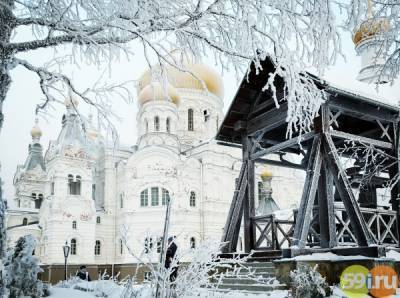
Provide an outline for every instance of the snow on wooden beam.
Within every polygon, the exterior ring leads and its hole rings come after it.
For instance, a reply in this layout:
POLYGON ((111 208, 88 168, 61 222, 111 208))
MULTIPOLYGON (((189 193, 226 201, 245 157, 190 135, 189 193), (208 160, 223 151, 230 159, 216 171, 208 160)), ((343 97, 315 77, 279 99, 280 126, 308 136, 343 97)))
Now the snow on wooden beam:
POLYGON ((370 138, 352 134, 340 131, 334 130, 332 130, 329 132, 331 136, 351 141, 358 142, 386 149, 392 149, 393 145, 389 142, 382 141, 370 138))

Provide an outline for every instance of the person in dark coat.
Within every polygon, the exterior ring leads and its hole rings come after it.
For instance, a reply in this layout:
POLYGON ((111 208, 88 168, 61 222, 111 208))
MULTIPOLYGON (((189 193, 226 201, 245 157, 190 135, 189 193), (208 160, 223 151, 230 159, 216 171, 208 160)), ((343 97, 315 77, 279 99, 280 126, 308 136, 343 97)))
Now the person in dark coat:
MULTIPOLYGON (((165 268, 169 269, 175 256, 177 250, 177 246, 174 241, 174 237, 169 237, 168 240, 168 246, 166 254, 165 267, 165 268)), ((177 275, 178 267, 176 266, 172 268, 170 276, 170 281, 172 282, 176 279, 177 275)))
POLYGON ((77 276, 81 279, 83 280, 90 281, 91 281, 90 277, 85 265, 81 265, 83 266, 80 266, 80 269, 76 275, 77 276))

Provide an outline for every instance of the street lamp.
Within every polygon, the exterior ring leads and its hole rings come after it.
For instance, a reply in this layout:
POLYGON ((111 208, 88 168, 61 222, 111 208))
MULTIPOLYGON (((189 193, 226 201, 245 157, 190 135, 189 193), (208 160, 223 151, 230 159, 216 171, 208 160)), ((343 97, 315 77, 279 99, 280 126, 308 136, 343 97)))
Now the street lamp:
POLYGON ((63 245, 63 251, 65 260, 64 269, 64 277, 66 281, 67 279, 67 259, 70 251, 70 247, 67 242, 66 240, 65 245, 63 245))

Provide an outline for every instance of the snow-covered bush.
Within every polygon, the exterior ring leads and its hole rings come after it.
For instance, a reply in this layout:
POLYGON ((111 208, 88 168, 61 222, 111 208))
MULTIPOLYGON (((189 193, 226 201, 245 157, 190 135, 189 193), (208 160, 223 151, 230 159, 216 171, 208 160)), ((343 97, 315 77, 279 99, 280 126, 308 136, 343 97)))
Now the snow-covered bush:
POLYGON ((36 241, 33 235, 27 235, 20 238, 17 242, 16 246, 8 252, 4 265, 3 277, 6 288, 9 292, 9 297, 19 297, 23 295, 34 297, 42 297, 43 288, 43 284, 38 278, 38 273, 42 272, 37 258, 33 256, 33 252, 36 246, 36 241))
POLYGON ((236 274, 243 273, 247 268, 243 266, 245 262, 245 258, 223 259, 219 256, 222 244, 218 241, 209 240, 202 243, 194 249, 182 250, 178 250, 173 260, 169 269, 165 269, 164 264, 154 264, 152 261, 151 253, 143 254, 137 257, 128 246, 128 251, 144 266, 150 269, 151 273, 146 284, 140 287, 134 284, 133 277, 130 282, 127 282, 122 297, 126 298, 137 297, 153 297, 158 289, 159 297, 186 297, 199 296, 204 292, 203 288, 212 289, 217 289, 225 274, 221 273, 222 269, 231 269, 228 274, 232 276, 236 274), (171 275, 177 266, 178 270, 176 279, 171 280, 171 275))
POLYGON ((292 295, 296 298, 315 298, 326 297, 331 294, 331 290, 325 279, 317 270, 317 265, 313 268, 307 265, 301 265, 299 268, 290 272, 292 295))

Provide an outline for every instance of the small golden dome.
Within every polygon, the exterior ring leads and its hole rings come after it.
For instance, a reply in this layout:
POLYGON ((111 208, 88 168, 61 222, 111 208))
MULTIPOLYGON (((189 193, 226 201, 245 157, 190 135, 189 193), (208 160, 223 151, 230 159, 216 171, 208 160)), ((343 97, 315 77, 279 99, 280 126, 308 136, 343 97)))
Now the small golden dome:
POLYGON ((149 101, 156 100, 160 101, 164 100, 173 102, 175 104, 179 104, 180 99, 179 94, 175 88, 168 84, 166 88, 159 83, 151 83, 146 86, 146 87, 142 89, 138 97, 138 100, 141 105, 149 101), (167 94, 165 94, 166 92, 167 90, 167 94))
POLYGON ((31 130, 31 134, 32 138, 40 138, 42 135, 42 131, 38 125, 38 120, 37 117, 35 120, 35 124, 31 130))
POLYGON ((261 173, 260 175, 262 180, 264 181, 268 179, 273 177, 273 175, 271 171, 266 167, 265 167, 261 173))
POLYGON ((353 37, 353 41, 356 46, 363 41, 369 39, 373 37, 389 31, 390 29, 390 24, 388 20, 386 19, 369 19, 361 24, 359 28, 355 33, 353 37))
MULTIPOLYGON (((173 87, 178 88, 185 88, 190 89, 205 90, 205 88, 210 92, 223 99, 224 93, 224 88, 222 79, 216 71, 209 67, 203 64, 186 64, 181 67, 188 71, 182 71, 172 66, 166 67, 166 76, 168 81, 173 87)), ((152 82, 152 72, 150 69, 143 73, 143 74, 139 80, 139 92, 152 82)), ((153 67, 153 72, 158 71, 158 69, 153 67)))

